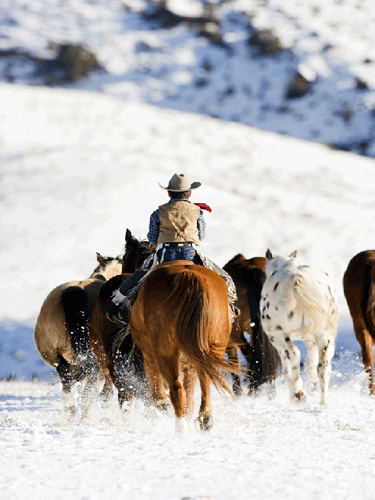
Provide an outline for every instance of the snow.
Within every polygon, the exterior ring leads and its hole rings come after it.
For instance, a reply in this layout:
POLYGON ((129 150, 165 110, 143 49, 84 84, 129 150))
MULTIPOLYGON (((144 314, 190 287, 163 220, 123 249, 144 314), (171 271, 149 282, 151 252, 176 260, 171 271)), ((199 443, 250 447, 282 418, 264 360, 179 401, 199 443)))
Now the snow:
MULTIPOLYGON (((311 141, 333 145, 372 157, 375 157, 375 37, 373 27, 375 19, 373 0, 316 0, 309 2, 302 0, 232 0, 228 2, 215 2, 214 15, 220 24, 220 32, 227 47, 215 46, 185 23, 169 28, 144 19, 142 13, 150 0, 80 0, 50 1, 0 0, 1 27, 0 50, 13 50, 44 58, 54 58, 57 44, 80 43, 96 54, 104 70, 72 86, 115 95, 132 102, 147 102, 157 106, 208 115, 311 141), (256 57, 247 42, 252 32, 249 25, 256 29, 268 29, 277 36, 285 50, 275 56, 256 57), (300 69, 311 83, 310 92, 297 99, 287 99, 286 94, 291 76, 300 69), (358 80, 364 83, 364 88, 358 87, 358 80)), ((41 78, 33 74, 33 65, 13 58, 0 57, 0 80, 40 85, 41 78)), ((180 16, 201 16, 204 0, 168 0, 167 7, 180 16)))
MULTIPOLYGON (((232 58, 230 67, 221 50, 210 47, 180 26, 171 31, 150 29, 120 1, 42 1, 0 0, 1 47, 27 46, 38 55, 47 53, 46 39, 87 41, 111 70, 65 89, 28 86, 23 75, 18 84, 0 83, 0 430, 0 497, 6 499, 110 499, 115 498, 184 500, 281 499, 373 499, 375 446, 375 400, 368 395, 360 354, 342 288, 342 277, 350 258, 360 251, 373 247, 375 167, 374 160, 255 128, 252 119, 272 94, 246 105, 239 124, 203 116, 201 106, 209 102, 209 91, 220 89, 223 74, 246 79, 249 69, 257 86, 261 67, 272 77, 283 67, 277 61, 268 70, 257 60, 244 70, 243 61, 232 58), (232 400, 213 391, 214 428, 206 435, 191 427, 186 435, 175 436, 173 413, 159 414, 136 400, 126 420, 120 413, 115 399, 107 410, 95 403, 87 421, 70 421, 62 414, 61 385, 36 351, 32 334, 42 302, 55 285, 89 276, 96 265, 96 253, 115 256, 123 252, 126 227, 138 238, 146 238, 150 213, 167 198, 158 183, 165 185, 175 171, 203 183, 192 199, 210 204, 214 212, 206 214, 207 234, 200 250, 221 266, 240 251, 247 257, 264 255, 267 248, 281 255, 297 250, 300 260, 325 269, 335 282, 339 303, 339 329, 330 388, 330 406, 321 408, 318 394, 309 395, 305 406, 291 404, 285 380, 277 378, 275 396, 264 390, 257 396, 232 400), (188 85, 208 52, 219 69, 214 87, 199 90, 188 85), (142 40, 155 48, 147 57, 131 50, 142 40), (134 67, 152 62, 150 73, 140 73, 134 67), (178 90, 183 98, 172 103, 166 96, 178 90)), ((339 82, 324 80, 326 98, 306 121, 297 122, 294 115, 270 116, 256 126, 276 132, 281 127, 293 136, 311 139, 305 130, 318 126, 320 141, 365 126, 359 116, 343 129, 332 115, 334 106, 328 90, 352 86, 352 71, 367 71, 366 78, 372 79, 373 65, 359 62, 373 55, 373 1, 269 1, 259 10, 260 2, 234 0, 219 7, 251 10, 259 23, 267 27, 272 17, 285 43, 307 52, 298 64, 306 77, 329 75, 336 67, 313 46, 322 46, 322 39, 335 45, 330 54, 346 67, 339 82), (334 121, 324 126, 328 114, 334 121), (314 30, 319 37, 307 36, 314 30)), ((244 103, 237 95, 212 107, 228 120, 244 103)), ((184 15, 188 4, 195 10, 197 2, 174 2, 174 9, 184 15)), ((241 31, 228 30, 227 36, 241 49, 241 31)), ((373 89, 365 97, 369 111, 374 104, 373 89)), ((279 83, 273 87, 272 96, 280 92, 279 83)), ((140 0, 131 6, 140 9, 144 2, 140 0)))
POLYGON ((0 183, 2 281, 0 287, 0 376, 17 380, 0 382, 1 482, 2 498, 36 498, 130 498, 199 499, 265 498, 372 498, 374 460, 375 400, 368 396, 357 345, 340 284, 347 263, 354 254, 374 244, 369 228, 374 226, 374 197, 375 173, 373 160, 253 129, 243 125, 126 102, 113 97, 72 91, 0 84, 0 135, 2 172, 0 183), (340 324, 328 408, 320 408, 318 395, 310 396, 305 408, 291 405, 284 380, 279 377, 274 398, 265 392, 254 398, 244 396, 238 401, 213 393, 214 429, 206 436, 191 428, 187 436, 174 436, 174 415, 153 413, 137 401, 125 422, 120 415, 115 401, 106 411, 95 405, 87 422, 68 422, 61 412, 61 386, 35 350, 32 331, 42 302, 52 288, 65 281, 87 277, 96 265, 95 252, 113 256, 123 252, 125 228, 130 228, 137 237, 145 238, 150 212, 166 198, 158 183, 165 184, 175 171, 203 183, 193 197, 212 206, 214 212, 206 215, 208 233, 201 250, 221 266, 240 251, 248 257, 264 254, 267 247, 277 253, 289 253, 297 248, 301 260, 325 268, 335 281, 340 301, 340 324))

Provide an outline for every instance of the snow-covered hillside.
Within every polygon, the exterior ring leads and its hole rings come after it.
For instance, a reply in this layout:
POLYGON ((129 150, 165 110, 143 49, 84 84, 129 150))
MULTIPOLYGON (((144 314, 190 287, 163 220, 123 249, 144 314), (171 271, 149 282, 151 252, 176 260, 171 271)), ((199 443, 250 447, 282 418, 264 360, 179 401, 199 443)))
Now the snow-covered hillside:
POLYGON ((209 115, 308 140, 329 144, 369 156, 375 156, 375 36, 373 28, 375 17, 373 0, 232 0, 167 0, 167 13, 153 10, 151 6, 162 2, 147 0, 82 0, 50 1, 0 0, 0 79, 13 82, 39 84, 53 79, 34 72, 40 68, 40 59, 53 59, 60 44, 82 44, 96 55, 102 70, 77 83, 67 83, 69 87, 94 90, 121 97, 128 102, 146 102, 162 107, 209 115))
POLYGON ((361 250, 373 247, 375 169, 373 160, 253 129, 245 126, 123 101, 113 97, 84 92, 0 84, 0 134, 2 174, 0 180, 1 244, 0 319, 1 323, 0 376, 14 375, 28 378, 45 372, 48 368, 34 351, 32 330, 42 302, 51 289, 62 282, 88 277, 96 265, 96 252, 106 255, 122 254, 126 227, 138 237, 146 238, 150 213, 167 198, 157 182, 166 183, 174 172, 183 172, 192 179, 202 181, 202 186, 194 195, 196 201, 203 201, 212 206, 213 212, 206 215, 208 231, 200 249, 221 266, 240 251, 248 257, 263 255, 268 247, 276 253, 289 253, 297 249, 302 260, 324 268, 334 277, 340 300, 340 332, 337 346, 348 346, 355 351, 359 347, 353 335, 348 311, 342 292, 342 275, 351 257, 361 250))

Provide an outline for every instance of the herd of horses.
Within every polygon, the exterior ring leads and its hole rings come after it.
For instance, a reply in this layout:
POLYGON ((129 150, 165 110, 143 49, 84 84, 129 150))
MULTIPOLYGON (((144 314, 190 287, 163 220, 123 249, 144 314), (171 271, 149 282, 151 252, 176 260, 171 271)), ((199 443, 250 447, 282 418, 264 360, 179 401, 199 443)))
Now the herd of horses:
MULTIPOLYGON (((225 280, 214 271, 187 261, 164 262, 151 271, 143 281, 131 310, 129 325, 118 324, 109 320, 106 314, 112 304, 112 294, 156 249, 150 242, 136 239, 127 229, 125 239, 125 251, 122 257, 103 257, 97 253, 98 266, 87 280, 68 282, 53 289, 43 303, 35 328, 35 342, 42 359, 56 370, 62 385, 63 408, 68 414, 86 417, 93 401, 98 397, 103 407, 107 406, 116 392, 120 409, 126 414, 134 398, 141 398, 149 405, 162 410, 173 407, 177 433, 183 433, 194 412, 194 389, 199 380, 201 401, 196 424, 200 430, 211 430, 213 419, 210 392, 211 382, 218 389, 239 397, 247 384, 249 394, 253 394, 262 386, 273 387, 280 368, 289 385, 292 399, 298 401, 305 400, 300 373, 300 353, 293 341, 302 340, 307 348, 305 367, 308 378, 308 389, 313 390, 320 386, 322 404, 327 404, 329 378, 337 331, 337 302, 332 281, 324 271, 300 263, 294 251, 289 257, 274 256, 268 250, 265 257, 246 258, 241 254, 234 256, 224 267, 236 285, 240 315, 235 317, 228 302, 228 292, 225 280), (239 350, 247 363, 244 367, 240 360, 239 350), (73 387, 78 388, 78 400, 73 394, 73 387), (232 376, 229 386, 226 374, 232 376)), ((373 346, 375 339, 375 251, 364 251, 352 258, 344 276, 344 291, 353 320, 354 331, 362 349, 364 367, 369 376, 370 393, 375 394, 373 370, 373 346)))

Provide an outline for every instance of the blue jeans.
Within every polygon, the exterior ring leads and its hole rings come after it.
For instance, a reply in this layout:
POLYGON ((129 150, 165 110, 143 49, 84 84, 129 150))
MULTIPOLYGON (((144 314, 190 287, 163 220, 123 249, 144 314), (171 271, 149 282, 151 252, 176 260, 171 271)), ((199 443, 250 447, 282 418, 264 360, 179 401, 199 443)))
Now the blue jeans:
POLYGON ((179 259, 192 261, 192 262, 200 266, 201 262, 196 251, 193 247, 179 247, 175 248, 169 247, 165 247, 160 249, 157 253, 158 258, 161 259, 164 252, 163 262, 170 261, 179 260, 179 259))

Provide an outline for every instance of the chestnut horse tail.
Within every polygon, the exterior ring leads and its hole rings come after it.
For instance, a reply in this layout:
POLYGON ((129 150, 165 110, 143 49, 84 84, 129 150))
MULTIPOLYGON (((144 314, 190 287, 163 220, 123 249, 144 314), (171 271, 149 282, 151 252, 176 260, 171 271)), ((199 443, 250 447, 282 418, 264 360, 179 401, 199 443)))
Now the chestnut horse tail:
MULTIPOLYGON (((208 332, 209 315, 217 313, 210 306, 209 297, 200 277, 196 276, 192 271, 184 271, 175 275, 174 286, 168 306, 171 311, 176 311, 176 333, 180 349, 187 359, 206 373, 217 389, 232 393, 219 370, 233 371, 237 370, 227 361, 222 358, 227 346, 225 342, 229 339, 229 331, 226 340, 214 342, 213 340, 218 332, 208 332)), ((227 297, 225 293, 225 302, 221 307, 227 307, 227 297)))
POLYGON ((363 307, 363 312, 367 327, 372 337, 375 339, 375 260, 372 260, 369 266, 368 272, 365 274, 368 278, 368 282, 365 286, 364 300, 363 307))
POLYGON ((65 325, 70 338, 75 356, 82 361, 86 359, 88 354, 91 350, 89 343, 89 316, 87 300, 87 296, 84 290, 77 286, 70 286, 62 292, 61 303, 65 316, 65 325))

